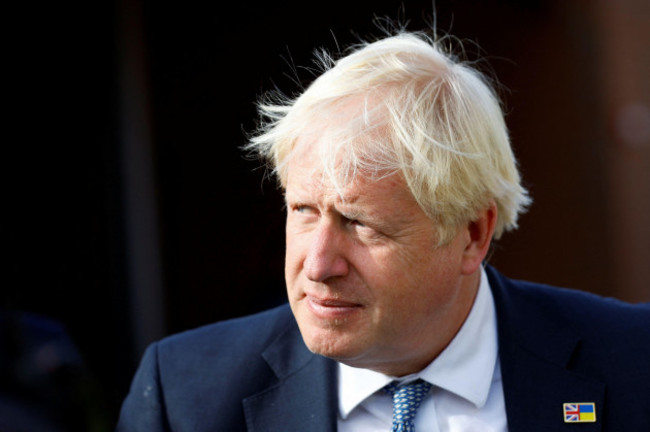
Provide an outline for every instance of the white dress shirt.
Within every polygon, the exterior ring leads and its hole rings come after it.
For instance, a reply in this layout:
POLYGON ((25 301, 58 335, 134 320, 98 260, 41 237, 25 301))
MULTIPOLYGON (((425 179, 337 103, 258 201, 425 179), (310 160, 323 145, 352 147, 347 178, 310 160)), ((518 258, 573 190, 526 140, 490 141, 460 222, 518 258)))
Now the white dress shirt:
MULTIPOLYGON (((505 405, 498 356, 498 344, 494 303, 485 271, 481 269, 480 284, 476 299, 466 320, 455 337, 433 362, 420 372, 396 380, 405 382, 420 378, 432 384, 432 390, 422 403, 415 418, 416 432, 507 432, 505 405)), ((338 432, 361 432, 390 431, 392 422, 392 398, 381 389, 396 378, 366 369, 355 368, 339 363, 338 385, 339 403, 338 432)))

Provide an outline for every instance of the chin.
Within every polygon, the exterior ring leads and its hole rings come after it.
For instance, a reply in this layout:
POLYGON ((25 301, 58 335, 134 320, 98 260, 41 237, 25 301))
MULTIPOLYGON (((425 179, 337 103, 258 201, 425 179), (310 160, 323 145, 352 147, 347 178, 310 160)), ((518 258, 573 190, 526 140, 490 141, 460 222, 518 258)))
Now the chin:
POLYGON ((358 343, 360 339, 359 338, 336 330, 318 329, 309 328, 304 330, 301 328, 304 343, 310 351, 316 354, 336 360, 341 361, 357 357, 361 348, 358 343))

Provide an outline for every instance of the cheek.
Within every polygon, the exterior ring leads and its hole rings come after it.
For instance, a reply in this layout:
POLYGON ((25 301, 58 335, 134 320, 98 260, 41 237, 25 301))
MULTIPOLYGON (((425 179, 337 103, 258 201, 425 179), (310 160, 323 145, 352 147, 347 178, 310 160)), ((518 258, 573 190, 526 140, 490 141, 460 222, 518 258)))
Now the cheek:
POLYGON ((424 253, 419 254, 408 251, 399 251, 389 250, 382 253, 374 254, 367 256, 365 260, 365 272, 367 277, 375 281, 377 285, 386 286, 386 294, 399 297, 425 283, 428 276, 430 264, 424 253))
POLYGON ((376 294, 382 298, 383 308, 390 310, 391 314, 402 317, 410 314, 429 313, 444 305, 453 295, 455 288, 455 273, 450 265, 448 256, 431 252, 421 251, 420 255, 411 254, 395 257, 376 267, 376 272, 370 276, 375 283, 376 294))

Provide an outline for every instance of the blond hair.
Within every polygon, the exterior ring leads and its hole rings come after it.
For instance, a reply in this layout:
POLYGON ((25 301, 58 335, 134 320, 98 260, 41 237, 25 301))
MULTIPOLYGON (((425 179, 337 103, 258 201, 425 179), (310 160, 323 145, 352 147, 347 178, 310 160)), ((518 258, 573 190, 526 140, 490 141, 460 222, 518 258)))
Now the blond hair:
POLYGON ((448 242, 461 224, 471 221, 479 211, 495 203, 498 213, 494 237, 499 238, 503 232, 517 227, 517 217, 531 201, 521 183, 498 97, 483 74, 446 53, 439 40, 433 40, 421 34, 401 32, 396 35, 358 46, 348 55, 336 61, 323 52, 318 57, 324 71, 296 100, 272 95, 258 105, 262 120, 258 133, 246 147, 268 161, 284 188, 289 162, 299 148, 306 145, 319 152, 323 172, 339 188, 359 173, 375 176, 400 174, 423 211, 436 223, 441 244, 448 242))

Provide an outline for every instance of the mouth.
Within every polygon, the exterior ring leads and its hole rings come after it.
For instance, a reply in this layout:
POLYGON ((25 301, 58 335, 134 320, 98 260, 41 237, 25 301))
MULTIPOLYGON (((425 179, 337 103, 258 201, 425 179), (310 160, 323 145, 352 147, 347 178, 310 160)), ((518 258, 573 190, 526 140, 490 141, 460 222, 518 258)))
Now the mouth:
POLYGON ((305 299, 307 304, 312 313, 318 317, 327 319, 336 318, 340 318, 356 312, 362 309, 363 305, 355 302, 331 298, 321 298, 309 295, 305 295, 305 299))

